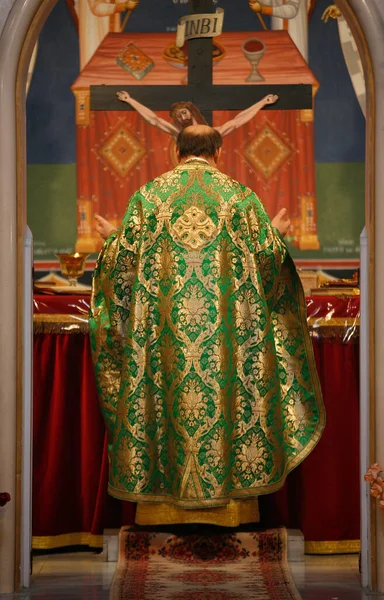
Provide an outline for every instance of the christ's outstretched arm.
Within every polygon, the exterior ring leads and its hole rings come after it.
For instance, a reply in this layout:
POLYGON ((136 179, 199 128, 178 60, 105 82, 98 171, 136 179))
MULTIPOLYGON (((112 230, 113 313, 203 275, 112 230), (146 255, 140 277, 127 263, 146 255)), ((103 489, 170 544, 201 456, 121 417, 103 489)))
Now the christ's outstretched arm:
POLYGON ((142 104, 132 98, 125 90, 121 92, 117 92, 118 99, 132 106, 140 115, 147 123, 154 126, 172 136, 177 137, 179 131, 174 125, 165 120, 158 116, 151 110, 142 104))
POLYGON ((227 122, 220 126, 215 128, 223 137, 238 128, 245 124, 249 121, 266 105, 275 103, 278 99, 278 96, 270 94, 265 97, 260 101, 256 103, 247 109, 241 112, 233 119, 227 122))

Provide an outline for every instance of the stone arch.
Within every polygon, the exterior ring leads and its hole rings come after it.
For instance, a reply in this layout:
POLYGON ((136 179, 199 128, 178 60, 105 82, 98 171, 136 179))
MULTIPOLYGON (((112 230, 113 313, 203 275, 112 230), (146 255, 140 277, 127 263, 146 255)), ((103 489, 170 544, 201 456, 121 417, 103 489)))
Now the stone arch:
MULTIPOLYGON (((0 455, 2 459, 2 484, 15 500, 0 513, 0 593, 11 592, 19 587, 20 539, 20 519, 22 507, 20 501, 21 457, 21 426, 23 384, 22 380, 23 314, 23 244, 26 222, 26 169, 25 88, 28 66, 35 42, 41 29, 57 0, 3 0, 3 9, 6 20, 0 36, 0 289, 0 412, 2 416, 0 424, 0 455)), ((367 88, 368 106, 367 111, 366 222, 368 231, 370 292, 368 302, 370 316, 368 334, 370 359, 369 390, 370 421, 365 434, 371 435, 371 459, 384 463, 384 435, 374 435, 380 432, 380 423, 384 423, 384 369, 380 367, 381 356, 384 356, 384 312, 380 309, 384 304, 384 280, 379 270, 384 261, 384 203, 378 202, 384 191, 384 170, 379 162, 384 153, 384 71, 383 67, 384 43, 381 18, 375 0, 336 0, 354 35, 362 58, 367 88)), ((372 531, 372 565, 378 565, 377 578, 373 567, 372 587, 379 591, 384 591, 384 514, 373 514, 371 521, 372 531)))

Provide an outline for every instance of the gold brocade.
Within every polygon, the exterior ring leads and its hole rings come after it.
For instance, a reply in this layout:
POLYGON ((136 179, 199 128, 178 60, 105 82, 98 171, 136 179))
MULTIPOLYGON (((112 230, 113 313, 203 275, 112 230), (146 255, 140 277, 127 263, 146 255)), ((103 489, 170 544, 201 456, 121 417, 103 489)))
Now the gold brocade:
POLYGON ((94 548, 103 548, 103 535, 94 535, 90 533, 82 532, 75 532, 73 533, 64 534, 53 536, 32 536, 32 549, 37 550, 45 550, 71 546, 75 546, 82 545, 94 548))
MULTIPOLYGON (((238 514, 232 509, 225 507, 227 514, 222 518, 218 508, 200 511, 192 510, 183 512, 192 514, 201 513, 208 513, 209 520, 193 520, 165 520, 172 507, 164 504, 140 503, 137 508, 136 523, 140 525, 187 523, 207 523, 224 526, 235 527, 241 524, 258 521, 258 504, 252 506, 252 501, 245 501, 249 506, 240 508, 240 521, 235 520, 238 514), (211 518, 214 512, 217 517, 211 518)), ((103 536, 81 532, 51 536, 32 536, 32 550, 46 550, 64 547, 82 545, 100 549, 103 545, 103 536)), ((360 540, 340 540, 336 541, 305 541, 305 554, 320 554, 324 555, 341 554, 354 554, 360 551, 360 540)), ((172 512, 172 516, 180 511, 172 512)))
POLYGON ((280 489, 288 473, 309 454, 321 436, 326 421, 306 318, 306 302, 301 285, 283 240, 272 226, 263 207, 253 192, 209 165, 194 162, 179 167, 142 187, 130 200, 119 233, 109 236, 97 260, 91 300, 90 337, 100 403, 110 440, 109 494, 127 501, 169 503, 181 509, 208 509, 222 507, 235 499, 245 500, 280 489))
POLYGON ((305 541, 305 554, 349 554, 358 553, 360 550, 360 540, 340 540, 336 541, 305 541))
POLYGON ((318 338, 336 338, 342 340, 343 342, 347 342, 359 337, 360 331, 360 321, 359 317, 339 317, 335 318, 319 317, 311 317, 307 319, 310 330, 310 334, 313 339, 318 338))
POLYGON ((88 323, 88 319, 81 315, 57 314, 34 314, 33 320, 34 324, 34 334, 87 334, 89 330, 88 323))
MULTIPOLYGON (((33 316, 34 326, 34 333, 53 334, 73 333, 80 334, 88 334, 89 330, 88 319, 80 315, 38 313, 33 316)), ((307 322, 310 330, 312 334, 319 332, 324 337, 342 337, 342 330, 348 328, 356 327, 356 335, 359 335, 360 320, 359 317, 340 317, 336 318, 318 317, 308 317, 307 322)))
POLYGON ((135 522, 139 525, 150 525, 193 524, 200 523, 228 527, 236 527, 242 524, 249 523, 257 523, 260 519, 258 503, 258 497, 247 500, 231 500, 228 505, 213 508, 201 509, 182 509, 174 505, 162 503, 139 502, 137 506, 135 522))
POLYGON ((323 327, 345 327, 360 326, 360 317, 339 317, 335 318, 319 317, 309 317, 307 320, 309 327, 314 328, 318 326, 323 327))

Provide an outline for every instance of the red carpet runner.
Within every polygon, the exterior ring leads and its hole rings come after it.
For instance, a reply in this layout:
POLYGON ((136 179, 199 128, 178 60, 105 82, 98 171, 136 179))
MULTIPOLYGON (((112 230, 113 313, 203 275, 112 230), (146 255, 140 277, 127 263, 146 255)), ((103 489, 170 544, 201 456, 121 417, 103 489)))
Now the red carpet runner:
POLYGON ((179 536, 168 533, 135 532, 126 527, 120 531, 118 566, 111 588, 110 600, 276 600, 300 600, 300 596, 293 583, 287 561, 287 535, 285 529, 276 529, 260 532, 223 533, 206 536, 198 534, 192 534, 179 536))

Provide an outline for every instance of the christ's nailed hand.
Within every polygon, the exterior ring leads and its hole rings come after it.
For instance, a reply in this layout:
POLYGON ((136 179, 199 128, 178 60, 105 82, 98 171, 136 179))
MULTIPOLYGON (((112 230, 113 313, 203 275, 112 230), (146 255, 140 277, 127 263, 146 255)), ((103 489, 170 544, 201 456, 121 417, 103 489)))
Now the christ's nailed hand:
POLYGON ((263 98, 263 103, 264 101, 265 105, 269 104, 273 104, 277 101, 279 97, 278 95, 270 94, 263 98))
POLYGON ((124 91, 119 91, 121 92, 117 92, 117 94, 116 94, 119 100, 124 102, 129 103, 130 99, 130 96, 128 92, 124 91))
POLYGON ((103 240, 107 239, 110 234, 117 229, 116 228, 116 227, 99 215, 95 214, 96 227, 95 225, 96 230, 99 234, 103 240))

